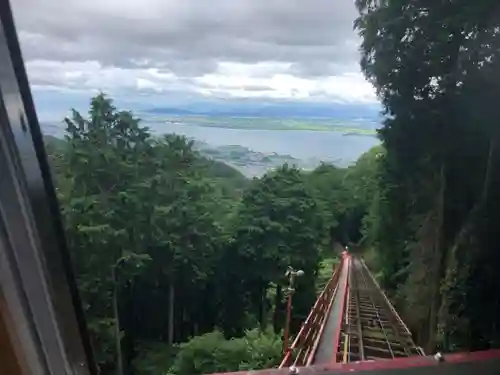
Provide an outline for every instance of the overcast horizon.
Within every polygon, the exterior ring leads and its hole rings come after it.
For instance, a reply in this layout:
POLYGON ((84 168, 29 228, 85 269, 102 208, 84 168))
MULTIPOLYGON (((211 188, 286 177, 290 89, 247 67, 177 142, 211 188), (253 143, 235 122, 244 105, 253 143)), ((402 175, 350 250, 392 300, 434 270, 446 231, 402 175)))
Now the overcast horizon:
POLYGON ((378 106, 374 88, 364 79, 359 66, 359 37, 352 27, 357 14, 353 0, 213 0, 203 8, 197 0, 146 0, 142 1, 52 0, 41 2, 33 0, 19 0, 13 4, 14 14, 30 82, 41 119, 55 115, 72 107, 85 109, 90 96, 101 90, 115 98, 118 104, 132 108, 185 105, 202 102, 232 101, 269 102, 292 101, 340 104, 347 103, 352 106, 378 106))

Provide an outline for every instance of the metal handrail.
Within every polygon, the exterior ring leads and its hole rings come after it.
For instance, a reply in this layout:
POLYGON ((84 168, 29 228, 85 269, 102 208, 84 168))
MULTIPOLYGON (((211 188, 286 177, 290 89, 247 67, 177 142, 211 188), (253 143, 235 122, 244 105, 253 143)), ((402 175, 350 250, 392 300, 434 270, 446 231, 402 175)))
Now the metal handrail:
POLYGON ((338 280, 343 264, 343 258, 325 287, 319 296, 291 346, 288 350, 279 367, 292 366, 290 365, 301 366, 305 366, 313 353, 312 350, 318 340, 319 335, 323 330, 327 315, 336 290, 338 280))
POLYGON ((323 322, 317 335, 306 363, 306 367, 312 364, 315 355, 325 328, 326 322, 326 317, 329 316, 331 309, 337 293, 338 291, 338 282, 337 280, 336 285, 328 306, 325 312, 323 322))

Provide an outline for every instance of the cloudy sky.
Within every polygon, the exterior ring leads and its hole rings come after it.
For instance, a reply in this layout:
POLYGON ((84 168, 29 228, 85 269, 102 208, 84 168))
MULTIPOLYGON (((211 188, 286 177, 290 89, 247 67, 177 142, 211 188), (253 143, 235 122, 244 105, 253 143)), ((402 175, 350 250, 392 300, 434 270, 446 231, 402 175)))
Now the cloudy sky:
POLYGON ((28 73, 39 111, 51 110, 56 105, 66 107, 86 103, 92 93, 102 89, 122 102, 130 104, 172 105, 210 99, 292 100, 373 105, 376 101, 373 88, 364 80, 359 68, 358 37, 351 26, 357 13, 352 0, 43 0, 17 0, 12 3, 28 73))

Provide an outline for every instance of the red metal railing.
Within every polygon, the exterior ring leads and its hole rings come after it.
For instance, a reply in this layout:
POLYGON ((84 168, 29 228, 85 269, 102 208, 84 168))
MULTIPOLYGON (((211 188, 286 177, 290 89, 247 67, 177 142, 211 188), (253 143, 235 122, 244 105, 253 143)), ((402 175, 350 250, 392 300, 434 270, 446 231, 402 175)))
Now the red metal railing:
POLYGON ((321 337, 328 314, 337 289, 338 281, 343 265, 344 259, 342 259, 329 281, 319 296, 306 320, 304 322, 293 343, 287 351, 285 356, 279 367, 287 367, 292 365, 297 366, 305 366, 310 365, 319 341, 321 337))

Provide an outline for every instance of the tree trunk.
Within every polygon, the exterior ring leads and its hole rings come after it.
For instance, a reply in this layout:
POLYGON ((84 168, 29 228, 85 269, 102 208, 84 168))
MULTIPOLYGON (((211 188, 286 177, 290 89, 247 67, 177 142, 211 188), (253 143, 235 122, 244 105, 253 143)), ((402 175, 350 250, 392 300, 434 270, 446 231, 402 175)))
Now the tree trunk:
POLYGON ((172 346, 174 341, 174 311, 175 291, 173 281, 171 281, 169 285, 169 296, 168 317, 168 336, 167 341, 170 346, 172 346))
POLYGON ((260 325, 261 330, 265 330, 265 304, 266 298, 263 280, 259 279, 258 283, 260 284, 258 285, 259 291, 259 303, 258 318, 260 325))
MULTIPOLYGON (((446 293, 449 293, 455 283, 457 277, 464 277, 457 274, 458 264, 458 255, 459 249, 466 241, 470 236, 479 217, 485 205, 487 204, 491 187, 491 182, 493 174, 493 162, 498 142, 500 139, 497 134, 490 141, 485 174, 480 195, 474 205, 468 213, 464 221, 462 226, 455 237, 448 252, 445 265, 446 269, 445 283, 447 289, 446 293)), ((450 303, 449 298, 443 300, 439 312, 441 323, 446 327, 450 319, 450 303)), ((469 265, 461 265, 460 267, 461 271, 469 265)), ((449 335, 445 334, 444 341, 448 341, 449 335)))
POLYGON ((115 268, 113 266, 112 271, 113 288, 112 297, 113 301, 112 302, 113 314, 115 321, 115 342, 117 357, 117 375, 124 375, 123 366, 123 362, 121 344, 121 336, 119 319, 118 298, 118 284, 116 278, 115 268))
POLYGON ((276 286, 275 304, 273 320, 273 324, 274 332, 278 333, 281 327, 280 316, 281 316, 282 308, 282 286, 278 283, 276 286))
POLYGON ((473 228, 475 222, 480 211, 487 201, 488 199, 491 182, 492 175, 493 171, 493 158, 496 146, 498 139, 491 139, 490 144, 486 169, 481 195, 473 207, 469 212, 464 223, 455 239, 453 246, 453 249, 455 249, 468 237, 469 233, 473 228))
POLYGON ((446 186, 445 181, 445 171, 444 162, 441 166, 440 175, 440 190, 437 205, 436 236, 435 236, 432 260, 432 267, 431 276, 432 280, 431 285, 431 295, 429 316, 428 337, 428 341, 425 349, 429 352, 434 351, 438 313, 440 305, 440 284, 443 259, 442 247, 443 239, 442 233, 444 222, 444 198, 446 186))

